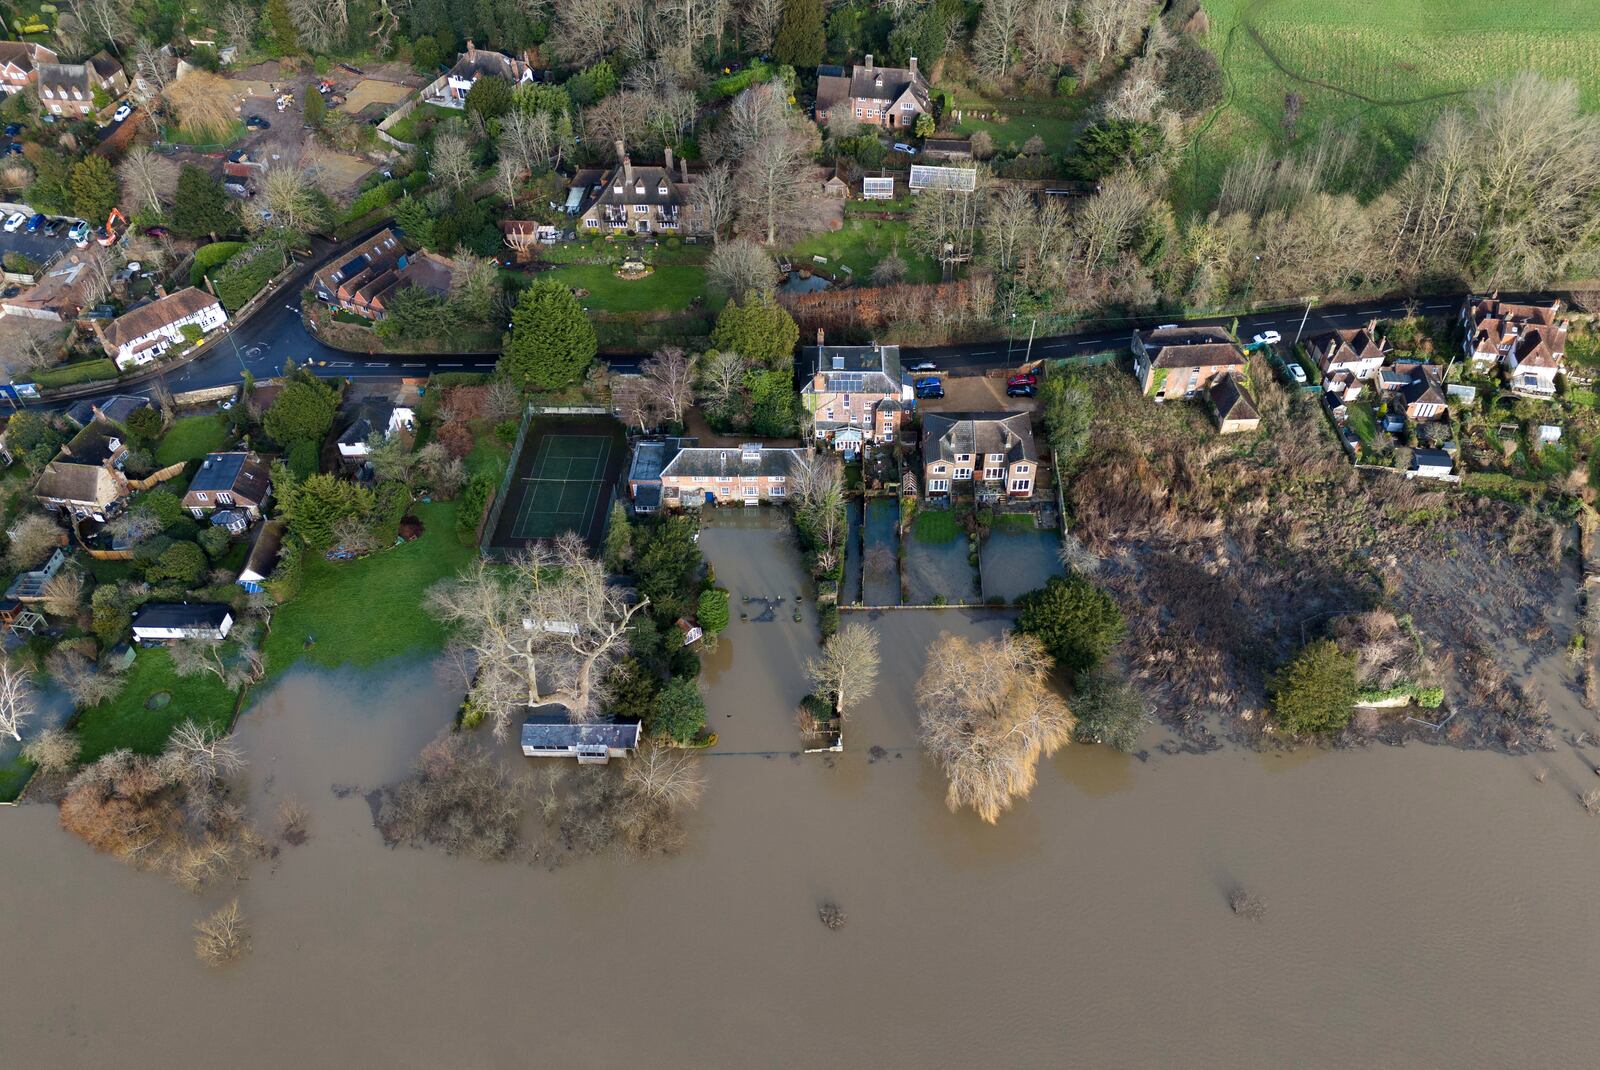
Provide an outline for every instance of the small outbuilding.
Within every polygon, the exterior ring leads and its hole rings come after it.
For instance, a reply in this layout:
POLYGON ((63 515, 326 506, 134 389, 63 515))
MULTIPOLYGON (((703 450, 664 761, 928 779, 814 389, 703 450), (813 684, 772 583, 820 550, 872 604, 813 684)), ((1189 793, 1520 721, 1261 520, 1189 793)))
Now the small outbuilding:
POLYGON ((1220 434, 1253 431, 1259 427, 1260 419, 1258 410, 1252 398, 1237 376, 1224 375, 1212 386, 1209 393, 1220 434))
POLYGON ((234 621, 228 605, 199 603, 147 603, 136 612, 132 624, 134 641, 144 644, 161 644, 172 641, 189 639, 220 640, 225 639, 234 621))
POLYGON ((1413 450, 1411 464, 1406 474, 1408 478, 1429 478, 1451 480, 1455 478, 1453 472, 1454 461, 1451 455, 1444 450, 1419 448, 1413 450))
POLYGON ((530 709, 521 731, 520 744, 524 756, 574 758, 581 764, 607 764, 611 758, 631 757, 637 753, 642 725, 637 721, 624 722, 606 721, 579 723, 573 721, 568 707, 560 703, 547 703, 530 709))

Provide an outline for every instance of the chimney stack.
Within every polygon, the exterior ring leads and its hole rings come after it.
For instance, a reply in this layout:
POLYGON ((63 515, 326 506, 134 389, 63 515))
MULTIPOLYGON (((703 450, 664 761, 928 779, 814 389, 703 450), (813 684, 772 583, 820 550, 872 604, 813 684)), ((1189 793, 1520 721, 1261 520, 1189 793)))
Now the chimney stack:
POLYGON ((632 183, 634 175, 631 157, 624 155, 622 159, 622 164, 624 173, 625 181, 632 183))
POLYGON ((614 147, 619 166, 627 155, 624 141, 619 138, 614 143, 614 147))
POLYGON ((686 158, 680 158, 679 163, 679 169, 682 183, 687 184, 689 181, 689 170, 688 163, 686 158))
POLYGON ((911 56, 909 59, 909 70, 912 80, 916 79, 918 75, 918 65, 916 56, 911 56))
POLYGON ((865 60, 864 65, 866 70, 870 73, 874 67, 874 55, 869 53, 865 55, 865 60))
POLYGON ((671 146, 664 146, 664 170, 667 172, 666 177, 670 179, 674 164, 674 155, 671 146))
POLYGON ((816 332, 817 344, 820 349, 824 344, 825 331, 823 327, 818 327, 816 332))
POLYGON ((474 42, 472 39, 467 39, 466 44, 467 55, 470 58, 475 56, 476 50, 474 42))

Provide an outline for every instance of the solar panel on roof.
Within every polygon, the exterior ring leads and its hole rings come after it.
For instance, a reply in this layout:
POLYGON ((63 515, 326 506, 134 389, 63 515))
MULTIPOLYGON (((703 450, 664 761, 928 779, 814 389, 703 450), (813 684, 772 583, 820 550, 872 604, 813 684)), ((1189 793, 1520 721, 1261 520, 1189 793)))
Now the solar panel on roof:
POLYGON ((926 189, 965 192, 971 192, 975 189, 977 172, 975 168, 961 168, 924 165, 912 165, 910 172, 909 187, 915 190, 926 189))

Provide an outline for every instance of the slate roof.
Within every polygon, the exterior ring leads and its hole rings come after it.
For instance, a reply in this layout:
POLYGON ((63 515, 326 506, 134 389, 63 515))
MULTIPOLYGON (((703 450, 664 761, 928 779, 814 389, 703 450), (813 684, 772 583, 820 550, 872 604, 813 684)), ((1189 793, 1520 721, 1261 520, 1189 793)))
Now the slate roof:
POLYGON ((628 477, 630 481, 645 483, 659 482, 663 470, 667 464, 681 449, 697 447, 697 439, 692 437, 670 437, 665 439, 643 439, 636 443, 628 477))
POLYGON ((761 448, 756 451, 747 451, 740 448, 689 447, 680 449, 670 459, 660 473, 664 477, 713 478, 724 477, 786 477, 790 475, 801 451, 790 448, 761 448))
POLYGON ((134 628, 182 628, 207 626, 219 629, 231 612, 228 605, 203 603, 147 603, 135 612, 132 623, 134 628))
POLYGON ((98 466, 114 460, 124 451, 123 430, 104 420, 93 420, 69 441, 62 449, 62 458, 73 463, 98 466))
POLYGON ((1154 368, 1187 368, 1224 365, 1243 365, 1243 354, 1237 343, 1224 328, 1199 326, 1162 328, 1137 332, 1154 368))
POLYGON ((1408 404, 1446 405, 1446 399, 1439 385, 1442 372, 1437 366, 1417 363, 1403 363, 1384 370, 1382 382, 1386 388, 1396 390, 1408 404))
POLYGON ((67 409, 64 416, 81 429, 89 425, 96 418, 96 411, 108 421, 125 426, 127 419, 135 412, 150 405, 148 399, 130 395, 115 395, 108 398, 78 401, 67 409))
MULTIPOLYGON (((1025 412, 977 412, 973 413, 929 413, 924 416, 922 447, 924 464, 936 460, 953 461, 958 454, 982 457, 997 453, 1004 454, 1007 464, 1022 460, 1038 460, 1031 428, 1031 415, 1025 412)), ((975 462, 974 469, 983 467, 975 462)))
POLYGON ((195 287, 189 287, 127 313, 105 326, 103 332, 106 343, 113 349, 135 341, 213 305, 220 305, 216 297, 195 287))
POLYGON ((1443 450, 1418 448, 1413 450, 1412 457, 1412 468, 1429 467, 1435 467, 1452 468, 1453 460, 1450 454, 1443 450))
POLYGON ((121 487, 110 471, 98 464, 84 464, 61 460, 55 460, 46 465, 34 487, 34 494, 38 497, 105 506, 121 497, 121 487))
POLYGON ((806 348, 807 359, 815 373, 824 376, 824 385, 821 391, 816 390, 814 377, 805 387, 812 392, 851 393, 878 393, 899 396, 904 376, 900 360, 900 346, 879 344, 862 346, 815 346, 806 348))
POLYGON ((285 522, 279 518, 259 525, 241 573, 253 573, 264 578, 271 575, 279 558, 285 526, 285 522))
POLYGON ((638 721, 621 723, 609 722, 573 723, 566 707, 556 703, 550 703, 532 708, 522 727, 520 743, 523 748, 558 750, 578 746, 602 746, 618 750, 636 748, 639 741, 641 725, 638 721))
POLYGON ((931 110, 928 86, 921 73, 905 68, 860 64, 855 64, 847 72, 843 67, 831 66, 818 69, 817 108, 826 109, 843 102, 857 98, 893 101, 899 98, 909 87, 920 108, 925 111, 931 110))
POLYGON ((187 488, 190 493, 223 491, 232 493, 241 503, 258 505, 265 500, 270 483, 269 471, 255 455, 243 452, 223 452, 208 454, 187 488))
POLYGON ((1511 345, 1518 363, 1537 367, 1559 368, 1568 326, 1565 321, 1557 322, 1561 307, 1559 300, 1547 305, 1529 305, 1504 303, 1495 298, 1481 298, 1469 303, 1468 318, 1471 324, 1470 341, 1474 355, 1496 357, 1501 346, 1511 345))
POLYGON ((1220 376, 1210 391, 1210 398, 1217 411, 1219 422, 1259 419, 1259 413, 1252 398, 1239 380, 1233 375, 1220 376))
POLYGON ((493 50, 473 48, 469 51, 460 53, 450 72, 455 78, 475 80, 479 76, 487 75, 503 77, 517 84, 528 67, 523 61, 493 50))
POLYGON ((340 436, 338 442, 344 445, 354 445, 366 443, 374 434, 386 434, 395 408, 392 402, 374 399, 363 402, 356 410, 355 418, 340 436))

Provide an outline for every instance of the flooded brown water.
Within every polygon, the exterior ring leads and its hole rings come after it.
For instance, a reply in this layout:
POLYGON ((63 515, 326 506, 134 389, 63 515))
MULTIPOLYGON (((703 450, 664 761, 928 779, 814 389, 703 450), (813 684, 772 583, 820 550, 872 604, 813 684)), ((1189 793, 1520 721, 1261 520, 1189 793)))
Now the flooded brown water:
MULTIPOLYGON (((942 628, 982 637, 1007 621, 955 611, 903 611, 872 618, 883 631, 884 677, 839 757, 707 756, 708 790, 683 853, 661 861, 582 860, 562 866, 483 864, 381 845, 360 792, 335 795, 335 784, 371 788, 400 776, 420 746, 447 723, 457 695, 418 665, 369 674, 293 672, 261 697, 237 730, 252 763, 248 794, 264 815, 292 795, 311 806, 311 841, 257 867, 242 885, 197 897, 89 851, 60 831, 47 805, 0 812, 0 889, 9 980, 0 1066, 464 1067, 541 1066, 891 1066, 1476 1067, 1593 1065, 1589 991, 1600 959, 1600 823, 1573 805, 1573 783, 1535 782, 1533 761, 1419 745, 1277 758, 1240 751, 1138 759, 1072 746, 1043 768, 1034 796, 994 827, 945 811, 938 774, 916 751, 912 689, 927 644, 942 628), (193 921, 236 892, 256 934, 253 953, 221 973, 200 967, 189 948, 193 921), (1267 900, 1265 921, 1233 917, 1225 895, 1238 882, 1267 900), (843 906, 849 925, 831 933, 815 917, 823 898, 843 906)), ((797 676, 767 663, 793 654, 787 626, 753 625, 729 638, 740 656, 704 674, 713 708, 751 745, 782 740, 797 676), (785 710, 746 729, 738 718, 782 700, 785 710)))

